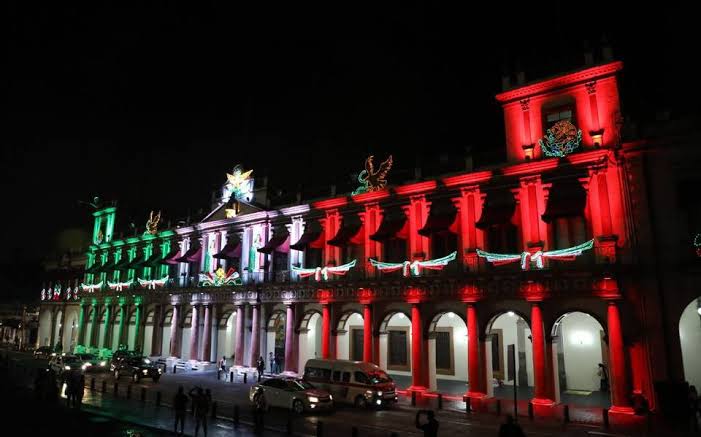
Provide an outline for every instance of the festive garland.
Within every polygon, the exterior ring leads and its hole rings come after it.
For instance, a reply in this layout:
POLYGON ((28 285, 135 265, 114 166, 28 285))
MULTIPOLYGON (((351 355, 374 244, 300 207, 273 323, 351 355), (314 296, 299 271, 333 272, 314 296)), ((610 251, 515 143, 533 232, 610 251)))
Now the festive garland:
POLYGON ((313 275, 316 281, 320 282, 322 279, 327 282, 330 274, 341 276, 345 275, 348 271, 356 265, 356 259, 340 266, 330 267, 329 266, 312 268, 300 268, 293 266, 292 270, 298 273, 300 277, 305 278, 313 275))
POLYGON ((168 280, 168 276, 167 275, 161 279, 157 279, 145 280, 138 277, 138 282, 140 286, 146 288, 150 290, 154 290, 157 288, 164 287, 168 280))
POLYGON ((553 157, 563 157, 571 153, 579 147, 582 137, 582 133, 581 129, 577 129, 569 120, 560 120, 547 130, 543 138, 539 142, 541 149, 546 156, 553 157))
POLYGON ((422 269, 437 270, 441 270, 450 262, 456 259, 457 252, 455 251, 448 255, 440 258, 430 260, 422 261, 415 260, 411 262, 405 261, 402 263, 393 263, 381 262, 371 258, 370 261, 371 265, 381 271, 386 272, 393 272, 401 269, 404 277, 415 276, 420 276, 422 269))
POLYGON ((110 290, 117 291, 122 291, 126 288, 127 290, 131 286, 133 282, 132 281, 126 282, 119 282, 113 283, 108 281, 107 283, 110 290))
POLYGON ((83 283, 79 287, 84 291, 91 293, 98 291, 102 288, 103 283, 102 281, 97 284, 87 285, 83 283))
POLYGON ((696 250, 696 253, 698 257, 701 257, 701 233, 697 234, 696 235, 693 242, 693 243, 696 250))
POLYGON ((528 270, 534 262, 538 270, 543 268, 545 259, 553 259, 563 261, 572 261, 584 251, 592 248, 594 241, 593 239, 576 246, 564 249, 543 252, 539 250, 533 253, 525 251, 520 254, 504 254, 485 252, 477 248, 477 255, 484 258, 489 262, 495 265, 501 265, 519 261, 521 265, 521 270, 528 270))
POLYGON ((224 272, 223 268, 218 268, 214 274, 210 273, 200 273, 199 278, 199 285, 202 287, 219 287, 229 285, 234 285, 238 286, 242 285, 242 281, 238 272, 236 272, 234 268, 229 268, 227 272, 224 272))

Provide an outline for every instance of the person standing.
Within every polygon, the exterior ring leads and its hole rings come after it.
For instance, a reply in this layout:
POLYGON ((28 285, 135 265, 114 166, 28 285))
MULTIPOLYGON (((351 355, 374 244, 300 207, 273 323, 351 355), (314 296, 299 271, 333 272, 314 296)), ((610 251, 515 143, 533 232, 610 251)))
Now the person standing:
POLYGON ((522 429, 514 420, 513 416, 509 414, 506 417, 506 422, 501 425, 499 431, 499 437, 526 437, 522 429))
POLYGON ((431 410, 419 410, 416 414, 415 420, 416 428, 420 429, 424 432, 424 437, 437 437, 437 433, 439 425, 438 421, 435 418, 435 413, 431 410), (423 424, 420 423, 420 416, 425 413, 427 417, 427 423, 423 424))
POLYGON ((605 392, 607 392, 609 388, 609 381, 608 370, 604 364, 599 362, 598 367, 598 371, 597 373, 600 378, 600 391, 605 392))
POLYGON ((273 352, 269 352, 269 358, 268 356, 270 367, 270 373, 273 374, 274 374, 275 367, 274 369, 275 364, 275 360, 273 352))
POLYGON ((77 409, 81 409, 83 396, 84 396, 85 384, 85 375, 81 373, 76 389, 76 394, 75 401, 77 405, 76 406, 77 409))
POLYGON ((262 356, 261 355, 257 361, 257 368, 259 375, 259 380, 263 375, 265 368, 265 362, 262 356))
POLYGON ((264 427, 264 415, 267 408, 264 392, 260 391, 253 399, 254 403, 253 407, 254 421, 254 432, 258 434, 263 433, 264 427))
POLYGON ((207 414, 209 410, 209 400, 201 388, 197 387, 192 389, 190 392, 190 396, 192 400, 196 423, 195 426, 195 437, 198 436, 200 425, 202 426, 205 437, 207 434, 207 414))
POLYGON ((188 398, 184 393, 184 388, 181 386, 179 386, 178 391, 174 398, 174 402, 173 403, 175 411, 175 426, 174 431, 177 436, 178 432, 177 431, 178 423, 180 423, 180 434, 183 435, 184 433, 184 424, 187 404, 188 398))
POLYGON ((218 378, 219 380, 220 376, 222 372, 225 376, 226 379, 226 357, 224 356, 223 355, 220 361, 219 359, 218 374, 218 378))

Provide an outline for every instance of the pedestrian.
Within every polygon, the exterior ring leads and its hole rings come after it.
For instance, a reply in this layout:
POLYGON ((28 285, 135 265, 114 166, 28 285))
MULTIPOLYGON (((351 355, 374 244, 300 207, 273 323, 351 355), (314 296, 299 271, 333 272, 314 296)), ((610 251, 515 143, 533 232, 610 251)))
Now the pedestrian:
POLYGON ((265 398, 264 393, 261 389, 258 394, 254 396, 253 415, 254 413, 254 432, 259 434, 263 432, 264 428, 264 415, 266 411, 267 407, 266 399, 265 398))
POLYGON ((431 410, 419 410, 416 414, 415 420, 416 428, 420 429, 424 432, 424 437, 436 437, 439 425, 438 421, 435 418, 435 413, 431 410), (420 423, 420 416, 425 413, 427 417, 427 422, 423 424, 420 423))
POLYGON ((270 373, 273 374, 275 373, 275 360, 273 352, 269 352, 269 353, 270 373))
POLYGON ((56 372, 51 368, 47 370, 47 376, 45 386, 46 390, 45 395, 46 400, 52 403, 56 402, 58 398, 58 392, 56 372))
POLYGON ((265 361, 262 356, 259 356, 259 358, 257 361, 257 368, 259 375, 259 377, 262 377, 263 374, 265 369, 265 361))
POLYGON ((506 422, 501 425, 499 431, 499 437, 526 437, 521 427, 514 420, 512 415, 508 414, 506 417, 506 422))
POLYGON ((67 405, 70 408, 74 398, 75 384, 75 379, 72 372, 68 371, 63 373, 63 384, 65 387, 65 393, 66 397, 67 405))
POLYGON ((221 373, 225 373, 224 374, 226 378, 226 357, 224 356, 223 355, 220 361, 219 359, 218 370, 218 380, 220 377, 221 373))
POLYGON ((177 431, 178 423, 180 423, 180 434, 183 435, 184 433, 184 426, 185 416, 188 398, 184 393, 184 388, 181 386, 179 386, 178 391, 174 398, 174 402, 173 403, 175 411, 175 426, 174 431, 177 436, 178 432, 177 431))
POLYGON ((200 425, 202 425, 205 437, 207 434, 207 414, 209 410, 210 402, 207 396, 200 387, 195 387, 189 393, 192 400, 196 423, 195 426, 195 437, 198 436, 200 425))
POLYGON ((82 399, 84 395, 85 385, 85 376, 84 374, 80 374, 80 375, 76 389, 76 394, 75 401, 77 405, 76 406, 77 409, 81 409, 82 403, 82 399))
POLYGON ((597 374, 600 378, 600 391, 603 392, 607 392, 609 388, 609 380, 608 371, 606 367, 603 363, 598 363, 598 370, 597 374))

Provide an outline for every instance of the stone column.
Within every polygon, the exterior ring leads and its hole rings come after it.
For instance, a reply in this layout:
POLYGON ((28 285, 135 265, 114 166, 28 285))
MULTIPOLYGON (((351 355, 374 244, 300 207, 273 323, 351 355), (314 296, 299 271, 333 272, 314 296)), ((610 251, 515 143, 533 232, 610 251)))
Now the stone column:
POLYGON ((199 311, 200 305, 196 304, 192 304, 192 310, 190 340, 190 360, 198 360, 199 356, 198 350, 199 342, 199 311))
POLYGON ((424 370, 422 364, 423 333, 422 326, 422 321, 419 303, 413 303, 411 308, 412 344, 412 385, 410 389, 412 391, 424 391, 426 388, 424 384, 424 370))
POLYGON ((84 340, 85 334, 85 316, 86 306, 85 302, 81 301, 80 304, 79 318, 78 333, 77 340, 77 344, 82 345, 84 340))
POLYGON ((296 372, 296 364, 294 361, 294 322, 294 311, 293 304, 287 304, 286 323, 285 350, 285 371, 296 372))
POLYGON ((236 327, 236 335, 235 354, 234 365, 239 366, 244 366, 244 354, 245 334, 244 329, 245 325, 244 320, 245 319, 244 306, 243 304, 237 306, 236 327))
POLYGON ((139 351, 143 351, 143 340, 141 337, 141 333, 143 332, 141 328, 142 318, 142 305, 140 301, 135 302, 135 319, 134 342, 134 349, 139 351))
POLYGON ((212 361, 211 346, 212 327, 211 310, 211 304, 204 304, 204 322, 203 343, 202 354, 199 360, 210 362, 212 361))
POLYGON ((466 396, 478 398, 483 397, 482 386, 480 378, 480 357, 479 353, 480 349, 479 340, 479 327, 476 307, 472 304, 467 304, 467 322, 468 344, 467 352, 468 358, 468 375, 469 389, 466 396))
POLYGON ((611 411, 629 414, 633 413, 628 395, 627 384, 627 377, 624 347, 619 307, 615 301, 609 301, 607 313, 609 353, 609 362, 610 364, 609 375, 611 390, 612 404, 611 411))
POLYGON ((259 304, 252 304, 252 327, 250 349, 250 367, 256 368, 257 364, 257 361, 260 356, 260 316, 259 312, 260 306, 259 304))
POLYGON ((544 327, 540 305, 538 302, 532 302, 531 309, 531 324, 534 376, 534 389, 535 395, 531 402, 540 405, 552 405, 552 401, 548 396, 547 370, 544 327))
POLYGON ((180 304, 174 304, 173 307, 173 311, 170 330, 171 331, 170 344, 169 352, 171 357, 180 357, 180 341, 179 337, 180 333, 179 324, 179 320, 180 304))
POLYGON ((322 349, 322 358, 326 359, 330 358, 330 309, 328 303, 322 303, 322 339, 321 343, 322 349))
POLYGON ((119 302, 120 315, 120 319, 118 331, 118 340, 117 338, 118 347, 124 343, 124 329, 126 314, 125 302, 119 302))
POLYGON ((111 349, 109 341, 111 336, 110 335, 112 330, 111 327, 111 322, 110 318, 112 310, 112 306, 110 302, 106 300, 105 304, 104 337, 103 336, 102 348, 111 349))
POLYGON ((363 314, 363 324, 364 328, 363 333, 363 361, 368 362, 372 362, 372 313, 371 304, 365 304, 363 314))

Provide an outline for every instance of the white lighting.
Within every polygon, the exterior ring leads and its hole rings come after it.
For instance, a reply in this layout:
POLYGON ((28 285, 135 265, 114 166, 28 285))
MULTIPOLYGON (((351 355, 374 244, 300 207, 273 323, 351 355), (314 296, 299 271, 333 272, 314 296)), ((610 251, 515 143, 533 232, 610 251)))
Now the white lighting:
POLYGON ((452 318, 451 319, 455 317, 455 314, 452 312, 448 312, 450 313, 447 313, 448 318, 452 318))
POLYGON ((403 319, 405 317, 403 313, 398 313, 398 317, 401 319, 403 319))
POLYGON ((697 310, 697 312, 700 316, 701 314, 701 308, 700 306, 697 310))
POLYGON ((515 313, 513 311, 509 311, 507 314, 509 315, 507 316, 514 317, 515 315, 515 313))
POLYGON ((586 331, 574 331, 571 335, 571 343, 574 345, 580 345, 580 346, 593 344, 593 337, 591 333, 586 331))

